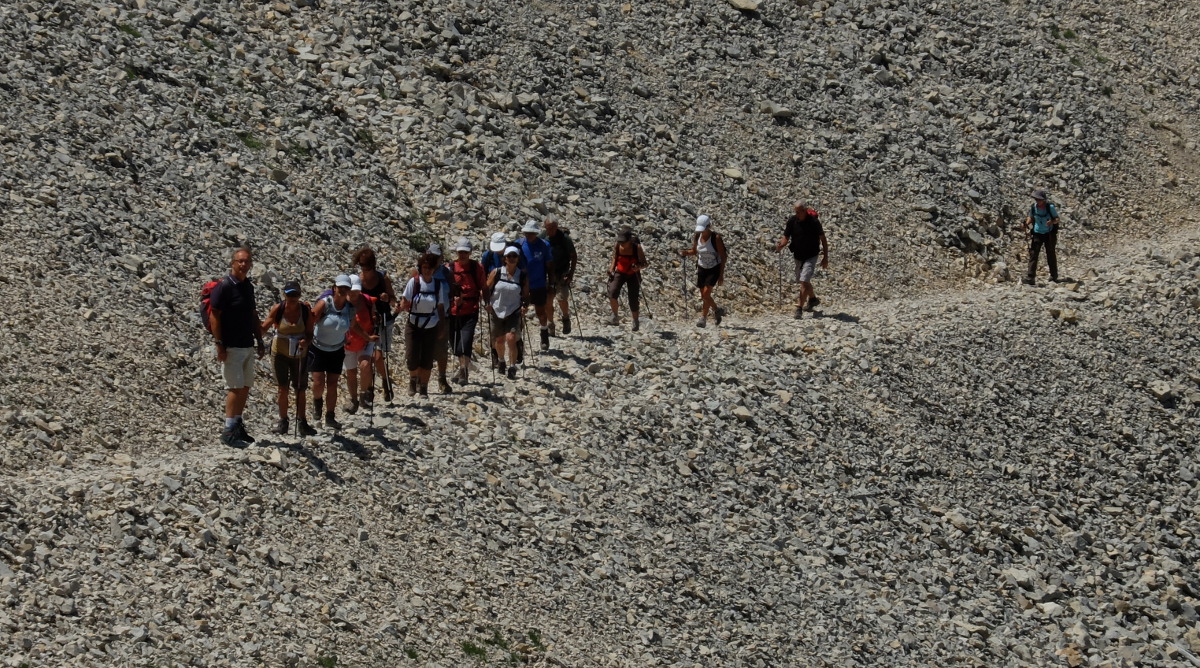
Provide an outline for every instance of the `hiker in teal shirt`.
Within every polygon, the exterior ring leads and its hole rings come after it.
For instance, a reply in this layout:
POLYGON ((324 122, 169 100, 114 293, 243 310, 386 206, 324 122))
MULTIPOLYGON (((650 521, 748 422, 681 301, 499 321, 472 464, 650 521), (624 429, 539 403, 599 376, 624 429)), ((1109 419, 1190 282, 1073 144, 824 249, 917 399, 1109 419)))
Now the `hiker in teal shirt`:
POLYGON ((1033 192, 1034 203, 1022 227, 1027 231, 1032 226, 1029 266, 1023 283, 1030 285, 1035 283, 1038 261, 1041 249, 1044 245, 1050 276, 1051 282, 1058 282, 1056 247, 1059 217, 1056 207, 1047 201, 1046 191, 1040 189, 1033 192))

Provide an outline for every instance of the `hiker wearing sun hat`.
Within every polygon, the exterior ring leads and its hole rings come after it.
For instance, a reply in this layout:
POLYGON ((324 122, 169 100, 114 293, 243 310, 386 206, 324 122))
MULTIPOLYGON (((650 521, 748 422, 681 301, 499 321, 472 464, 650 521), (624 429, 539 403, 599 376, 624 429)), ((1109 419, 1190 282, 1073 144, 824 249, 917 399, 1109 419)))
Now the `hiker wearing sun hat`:
MULTIPOLYGON (((451 390, 446 373, 449 352, 448 345, 448 326, 444 323, 438 329, 433 344, 434 358, 438 371, 438 381, 440 393, 449 394, 451 390)), ((440 298, 444 304, 449 304, 452 279, 450 271, 444 263, 444 258, 441 246, 436 243, 431 243, 427 250, 427 254, 434 257, 436 261, 436 266, 433 276, 434 281, 440 286, 443 293, 440 298)), ((418 277, 418 271, 413 271, 413 278, 418 277)))
POLYGON ((1057 208, 1047 200, 1046 190, 1038 189, 1031 194, 1034 200, 1022 229, 1028 231, 1032 225, 1030 236, 1030 255, 1028 269, 1023 282, 1032 286, 1035 282, 1038 262, 1041 249, 1045 246, 1047 263, 1051 282, 1058 282, 1058 271, 1056 249, 1059 220, 1057 208))
MULTIPOLYGON (((347 384, 349 402, 346 406, 346 413, 354 414, 360 406, 370 411, 373 406, 373 391, 372 360, 374 353, 375 343, 361 336, 356 329, 347 333, 343 369, 347 384)), ((375 306, 374 300, 363 292, 360 275, 352 275, 348 302, 354 307, 354 318, 362 332, 376 332, 374 317, 375 306)))
POLYGON ((529 219, 521 229, 524 239, 520 244, 529 294, 529 301, 533 305, 540 327, 540 343, 542 351, 549 350, 548 308, 546 303, 550 285, 554 282, 554 268, 551 262, 552 251, 549 243, 539 237, 541 227, 537 220, 529 219))
POLYGON ((697 327, 705 327, 710 309, 713 314, 716 325, 721 325, 725 310, 717 305, 712 295, 715 286, 723 284, 723 277, 727 257, 724 242, 720 235, 712 230, 711 219, 709 215, 700 215, 696 220, 692 247, 680 251, 681 256, 697 256, 697 273, 696 284, 699 288, 702 301, 702 315, 696 323, 697 327))
POLYGON ((449 336, 454 356, 459 360, 459 369, 453 380, 461 385, 467 383, 475 331, 479 315, 479 308, 486 281, 486 276, 483 266, 477 261, 471 258, 472 245, 467 238, 461 237, 451 249, 456 253, 456 260, 448 265, 452 276, 449 325, 450 332, 449 336))
POLYGON ((504 232, 496 232, 491 235, 488 246, 488 250, 483 253, 480 260, 486 275, 490 275, 492 271, 503 265, 503 253, 508 244, 506 236, 504 232))
POLYGON ((518 359, 518 338, 529 294, 524 272, 519 267, 520 248, 510 245, 503 253, 505 264, 488 275, 488 308, 493 350, 497 368, 510 379, 516 378, 518 359))

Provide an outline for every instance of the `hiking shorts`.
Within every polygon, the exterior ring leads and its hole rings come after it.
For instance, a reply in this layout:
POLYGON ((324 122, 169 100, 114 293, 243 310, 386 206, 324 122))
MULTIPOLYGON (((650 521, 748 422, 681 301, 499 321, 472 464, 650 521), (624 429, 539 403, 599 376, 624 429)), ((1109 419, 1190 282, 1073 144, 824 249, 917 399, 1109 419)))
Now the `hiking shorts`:
POLYGON ((540 307, 546 303, 550 288, 545 287, 534 289, 532 287, 529 291, 530 299, 530 304, 535 306, 540 307))
POLYGON ((273 366, 277 387, 282 388, 290 387, 300 393, 308 388, 308 377, 305 357, 291 357, 276 352, 273 356, 273 366))
POLYGON ((364 359, 371 359, 375 348, 375 343, 367 343, 365 347, 361 350, 356 351, 346 350, 343 365, 343 370, 348 371, 357 369, 360 361, 364 359))
POLYGON ((696 283, 698 288, 716 286, 719 278, 721 269, 719 265, 717 267, 709 268, 698 267, 696 283))
POLYGON ((406 366, 409 371, 426 370, 432 370, 434 361, 434 349, 437 342, 437 327, 429 328, 419 328, 411 323, 405 323, 405 352, 406 366))
POLYGON ((450 331, 450 336, 453 346, 453 353, 456 357, 471 356, 476 326, 478 319, 478 312, 474 312, 450 317, 449 321, 450 331))
POLYGON ((616 272, 608 285, 608 298, 615 300, 619 298, 621 287, 628 284, 628 291, 629 305, 631 312, 638 312, 640 304, 640 274, 636 273, 630 274, 624 274, 616 272))
POLYGON ((811 257, 803 260, 796 258, 795 263, 795 273, 796 281, 800 283, 807 283, 811 281, 814 274, 819 256, 815 255, 811 257))
POLYGON ((256 349, 252 347, 244 348, 226 348, 226 358, 222 365, 222 373, 226 389, 234 390, 251 387, 253 383, 256 357, 256 349))
POLYGON ((346 355, 344 347, 340 347, 334 351, 326 351, 313 346, 309 349, 308 360, 308 365, 310 373, 325 373, 335 375, 341 375, 343 369, 343 365, 346 355))
POLYGON ((548 288, 557 300, 562 301, 569 301, 570 285, 566 281, 560 280, 548 288))
POLYGON ((493 338, 499 338, 510 332, 517 332, 521 321, 521 315, 519 310, 502 318, 493 313, 489 315, 493 338))

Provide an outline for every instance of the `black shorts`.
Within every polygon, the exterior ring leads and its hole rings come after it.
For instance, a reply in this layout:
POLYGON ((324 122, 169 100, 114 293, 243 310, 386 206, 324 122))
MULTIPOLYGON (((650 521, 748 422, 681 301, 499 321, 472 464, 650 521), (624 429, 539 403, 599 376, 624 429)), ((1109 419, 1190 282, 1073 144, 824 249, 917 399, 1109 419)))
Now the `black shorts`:
POLYGON ((608 298, 615 300, 619 298, 621 288, 624 284, 628 286, 628 294, 630 309, 633 312, 638 312, 640 304, 640 274, 636 273, 630 274, 624 274, 616 272, 608 285, 608 298))
POLYGON ((702 288, 708 286, 716 286, 720 275, 720 265, 711 269, 707 269, 700 267, 697 268, 697 287, 702 288))
POLYGON ((309 350, 307 361, 308 363, 308 370, 312 373, 326 373, 334 375, 341 375, 345 356, 345 348, 341 347, 334 351, 325 351, 313 346, 309 350))
POLYGON ((500 317, 495 314, 490 314, 491 329, 493 338, 498 338, 510 332, 517 332, 521 321, 521 312, 518 310, 513 313, 503 318, 500 317))
POLYGON ((471 356, 475 330, 479 312, 477 312, 449 317, 449 321, 453 352, 456 357, 471 356))
POLYGON ((549 287, 544 287, 540 288, 530 288, 529 295, 530 304, 540 307, 546 302, 549 291, 549 287))
POLYGON ((419 328, 410 323, 406 323, 405 330, 406 366, 409 371, 428 370, 433 369, 435 346, 437 342, 437 327, 429 328, 419 328))
POLYGON ((293 358, 286 355, 275 353, 273 357, 273 365, 277 386, 281 388, 291 387, 299 392, 308 389, 308 379, 306 358, 302 357, 293 358))

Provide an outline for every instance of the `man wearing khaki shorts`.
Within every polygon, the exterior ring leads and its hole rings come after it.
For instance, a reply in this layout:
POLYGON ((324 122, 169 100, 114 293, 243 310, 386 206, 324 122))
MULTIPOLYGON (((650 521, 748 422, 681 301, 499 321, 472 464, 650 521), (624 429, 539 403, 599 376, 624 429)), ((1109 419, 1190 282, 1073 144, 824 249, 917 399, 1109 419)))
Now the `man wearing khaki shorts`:
POLYGON ((816 296, 811 281, 818 262, 818 251, 820 256, 819 263, 823 269, 828 267, 828 244, 817 212, 809 208, 802 200, 794 204, 794 215, 787 220, 783 235, 776 247, 777 252, 788 246, 794 256, 795 264, 795 279, 800 285, 798 302, 794 315, 795 319, 800 319, 804 311, 810 311, 821 303, 816 296))
POLYGON ((221 435, 221 442, 232 447, 243 447, 255 441, 246 431, 242 414, 247 402, 255 371, 255 343, 257 348, 257 358, 264 357, 266 350, 256 306, 253 286, 248 275, 252 265, 252 256, 249 247, 241 247, 232 254, 230 273, 210 292, 209 323, 216 342, 217 360, 222 364, 222 373, 226 388, 224 428, 221 435))

